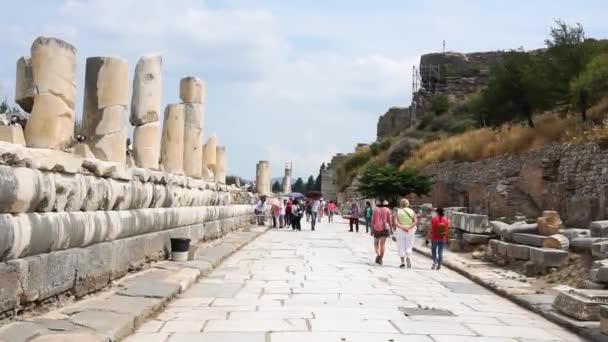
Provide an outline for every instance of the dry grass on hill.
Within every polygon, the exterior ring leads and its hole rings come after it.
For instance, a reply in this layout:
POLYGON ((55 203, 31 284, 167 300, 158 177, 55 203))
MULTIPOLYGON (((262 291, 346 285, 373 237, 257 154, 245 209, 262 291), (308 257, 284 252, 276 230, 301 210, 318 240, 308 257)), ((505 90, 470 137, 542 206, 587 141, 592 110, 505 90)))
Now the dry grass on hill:
POLYGON ((475 161, 503 154, 519 153, 537 149, 551 142, 574 142, 597 141, 608 142, 608 99, 588 111, 589 122, 583 123, 578 116, 572 115, 566 116, 550 113, 535 118, 535 127, 531 128, 524 125, 506 125, 498 129, 483 128, 468 131, 461 134, 443 138, 423 145, 414 151, 410 157, 403 163, 402 167, 421 169, 432 164, 450 160, 459 161, 475 161))

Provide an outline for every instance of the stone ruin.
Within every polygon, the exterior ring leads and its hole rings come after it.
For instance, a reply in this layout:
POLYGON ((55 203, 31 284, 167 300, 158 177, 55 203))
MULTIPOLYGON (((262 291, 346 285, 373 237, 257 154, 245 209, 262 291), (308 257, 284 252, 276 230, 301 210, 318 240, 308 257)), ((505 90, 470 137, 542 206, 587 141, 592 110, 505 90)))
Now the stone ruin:
POLYGON ((144 267, 145 263, 165 259, 170 251, 169 237, 187 237, 195 242, 217 238, 247 224, 253 211, 251 194, 235 187, 225 185, 225 148, 218 145, 215 136, 208 144, 213 151, 204 150, 201 140, 203 123, 204 87, 201 80, 188 76, 180 82, 180 103, 167 105, 161 134, 161 56, 142 56, 135 69, 129 121, 134 127, 133 166, 127 160, 128 62, 119 57, 90 57, 86 62, 82 133, 81 137, 74 137, 76 82, 76 48, 61 39, 40 37, 31 46, 31 57, 21 57, 17 63, 15 100, 30 116, 26 123, 0 126, 0 247, 0 319, 65 295, 80 297, 103 288, 116 279, 144 267), (206 172, 212 166, 214 173, 206 172))

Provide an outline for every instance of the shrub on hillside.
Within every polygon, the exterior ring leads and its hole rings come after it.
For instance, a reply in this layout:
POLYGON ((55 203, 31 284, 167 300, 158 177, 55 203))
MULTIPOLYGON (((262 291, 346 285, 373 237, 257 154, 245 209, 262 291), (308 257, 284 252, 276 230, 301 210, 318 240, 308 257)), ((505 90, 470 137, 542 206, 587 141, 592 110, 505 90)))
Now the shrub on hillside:
POLYGON ((384 138, 378 142, 378 141, 375 142, 370 145, 370 151, 372 156, 376 156, 387 150, 391 145, 393 141, 393 137, 387 137, 385 138, 384 138))
POLYGON ((387 152, 386 162, 391 165, 395 166, 399 166, 411 155, 412 151, 416 149, 420 145, 421 141, 417 139, 408 137, 404 138, 401 138, 390 147, 387 152))
POLYGON ((426 129, 431 122, 435 117, 435 115, 431 112, 425 112, 421 117, 417 127, 420 130, 422 130, 426 129))
POLYGON ((442 94, 437 94, 432 97, 430 101, 430 109, 435 115, 439 115, 445 113, 449 110, 450 105, 448 97, 442 94))
POLYGON ((581 113, 584 122, 587 118, 587 111, 589 107, 596 104, 608 94, 608 54, 601 54, 592 59, 585 69, 577 78, 573 80, 570 86, 570 94, 572 103, 581 113))

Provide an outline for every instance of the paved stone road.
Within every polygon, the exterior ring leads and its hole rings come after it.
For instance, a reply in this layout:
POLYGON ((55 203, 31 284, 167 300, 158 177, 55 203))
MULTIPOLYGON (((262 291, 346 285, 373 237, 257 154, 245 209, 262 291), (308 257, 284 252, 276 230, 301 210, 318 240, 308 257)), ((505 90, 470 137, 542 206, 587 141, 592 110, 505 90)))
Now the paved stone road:
POLYGON ((384 267, 373 265, 373 245, 370 237, 364 233, 348 233, 345 222, 331 224, 324 223, 317 226, 317 232, 308 231, 308 224, 304 223, 305 231, 271 230, 231 257, 212 273, 171 303, 168 308, 155 319, 144 324, 127 342, 213 342, 247 342, 402 341, 474 342, 541 341, 579 341, 583 340, 546 320, 488 291, 450 270, 432 271, 429 259, 417 255, 412 270, 399 269, 395 243, 387 241, 388 250, 384 267))

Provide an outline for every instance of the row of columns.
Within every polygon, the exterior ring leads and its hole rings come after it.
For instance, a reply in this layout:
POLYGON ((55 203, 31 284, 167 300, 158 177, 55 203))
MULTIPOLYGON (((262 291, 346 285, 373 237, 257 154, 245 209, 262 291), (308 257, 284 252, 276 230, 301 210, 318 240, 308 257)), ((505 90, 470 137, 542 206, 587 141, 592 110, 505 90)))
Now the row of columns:
MULTIPOLYGON (((126 118, 134 126, 133 139, 133 162, 135 166, 225 183, 225 148, 217 145, 217 138, 213 134, 204 146, 201 141, 204 117, 205 87, 203 81, 195 77, 185 77, 180 81, 179 94, 181 102, 167 105, 164 112, 162 135, 159 121, 161 109, 161 81, 162 58, 156 54, 140 58, 135 68, 130 114, 128 112, 128 63, 126 59, 115 57, 90 57, 86 61, 82 132, 86 140, 76 149, 87 157, 92 154, 97 159, 125 164, 127 160, 127 135, 126 118)), ((31 57, 21 57, 17 63, 15 100, 23 109, 32 114, 25 128, 25 141, 28 147, 62 150, 73 144, 74 110, 76 91, 76 48, 61 39, 41 37, 34 41, 31 48, 31 57)))

